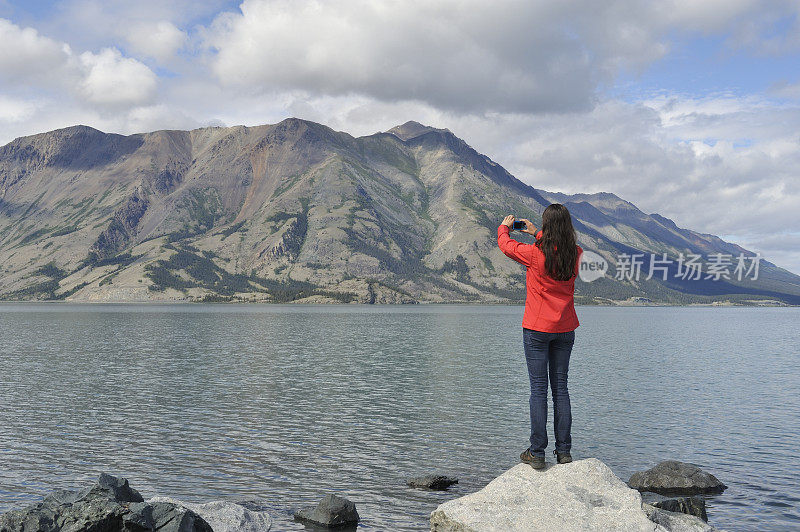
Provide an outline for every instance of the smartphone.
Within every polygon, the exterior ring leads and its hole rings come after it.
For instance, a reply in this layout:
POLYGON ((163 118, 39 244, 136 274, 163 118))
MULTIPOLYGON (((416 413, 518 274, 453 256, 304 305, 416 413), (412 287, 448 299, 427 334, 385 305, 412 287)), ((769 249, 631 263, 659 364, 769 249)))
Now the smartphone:
POLYGON ((513 223, 512 230, 522 230, 526 228, 527 227, 525 222, 523 221, 514 221, 513 223))

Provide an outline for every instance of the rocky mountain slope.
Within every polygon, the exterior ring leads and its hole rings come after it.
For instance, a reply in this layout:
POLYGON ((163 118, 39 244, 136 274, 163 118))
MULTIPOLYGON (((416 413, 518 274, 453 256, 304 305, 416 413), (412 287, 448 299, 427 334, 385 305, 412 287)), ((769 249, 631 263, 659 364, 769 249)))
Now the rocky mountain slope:
POLYGON ((563 202, 572 212, 582 247, 601 254, 611 265, 608 275, 591 283, 577 282, 578 302, 596 303, 649 301, 671 303, 800 303, 800 277, 761 260, 758 280, 681 280, 671 268, 668 279, 614 279, 618 254, 643 253, 645 274, 650 252, 676 258, 682 253, 737 255, 746 251, 714 236, 690 231, 657 214, 649 215, 610 193, 568 196, 538 190, 526 185, 448 131, 409 122, 385 132, 357 138, 313 122, 290 118, 274 125, 155 132, 126 136, 107 134, 82 125, 14 140, 0 149, 0 299, 53 299, 107 301, 164 300, 219 300, 388 303, 407 302, 517 302, 524 297, 524 269, 503 255, 496 246, 496 226, 508 212, 540 224, 542 210, 552 201, 563 202))

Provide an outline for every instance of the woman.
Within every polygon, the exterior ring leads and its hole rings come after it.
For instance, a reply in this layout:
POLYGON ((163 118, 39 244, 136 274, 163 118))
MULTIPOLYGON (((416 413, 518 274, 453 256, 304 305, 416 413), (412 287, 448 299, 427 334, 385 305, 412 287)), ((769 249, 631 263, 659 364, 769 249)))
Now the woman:
POLYGON ((542 230, 537 233, 533 224, 527 219, 522 220, 527 227, 521 231, 536 237, 534 245, 517 242, 508 236, 515 218, 507 215, 498 229, 498 245, 504 254, 527 267, 526 281, 527 292, 523 323, 523 341, 531 388, 530 401, 531 435, 530 447, 521 454, 521 460, 536 469, 545 468, 545 449, 548 443, 546 423, 548 378, 552 389, 554 411, 555 455, 559 464, 571 462, 571 409, 567 384, 568 364, 575 337, 574 329, 579 325, 574 306, 574 285, 582 249, 576 242, 576 236, 568 210, 562 204, 552 204, 546 208, 542 216, 542 230))

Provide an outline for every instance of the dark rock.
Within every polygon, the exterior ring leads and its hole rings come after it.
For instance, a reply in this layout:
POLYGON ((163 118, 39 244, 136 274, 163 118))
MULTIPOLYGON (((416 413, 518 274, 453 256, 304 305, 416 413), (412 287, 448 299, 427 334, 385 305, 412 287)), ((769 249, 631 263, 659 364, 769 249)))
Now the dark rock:
POLYGON ((640 491, 648 491, 666 495, 690 495, 723 492, 727 487, 714 476, 703 471, 698 465, 671 460, 667 460, 646 471, 634 473, 628 482, 629 486, 640 491))
POLYGON ((82 491, 57 490, 45 497, 42 502, 23 509, 10 511, 0 516, 0 532, 55 532, 64 530, 90 532, 143 531, 176 532, 213 532, 210 526, 195 513, 179 505, 164 503, 146 503, 138 492, 130 487, 127 479, 101 474, 95 485, 82 491))
POLYGON ((44 498, 43 502, 44 504, 57 505, 61 504, 74 503, 81 498, 81 492, 77 491, 60 489, 56 489, 44 498))
POLYGON ((316 507, 309 507, 298 511, 294 514, 295 519, 312 523, 332 528, 337 527, 357 524, 359 520, 359 516, 356 510, 355 504, 347 499, 333 494, 329 494, 324 497, 316 507))
POLYGON ((120 503, 133 502, 143 502, 144 500, 138 491, 131 488, 127 479, 115 477, 102 472, 97 483, 80 498, 82 499, 87 497, 98 498, 102 500, 108 500, 120 503))
POLYGON ((126 526, 125 530, 156 530, 160 532, 213 532, 211 527, 196 513, 184 507, 175 504, 162 502, 136 503, 130 505, 130 512, 122 518, 126 526))
POLYGON ((415 477, 407 480, 407 485, 411 487, 428 489, 433 490, 445 490, 452 485, 458 483, 458 479, 450 477, 438 475, 428 475, 426 476, 415 477))
POLYGON ((703 521, 708 522, 708 517, 705 505, 705 500, 699 496, 692 496, 673 499, 668 499, 652 503, 653 506, 669 511, 683 513, 701 518, 703 521))
POLYGON ((20 510, 13 510, 0 516, 0 532, 26 532, 30 531, 53 532, 64 530, 81 530, 103 532, 107 531, 122 530, 122 515, 127 512, 126 508, 115 502, 89 498, 84 500, 79 498, 73 503, 67 502, 61 503, 54 498, 20 510))
POLYGON ((153 506, 147 503, 142 502, 140 503, 133 503, 129 505, 130 512, 123 517, 123 521, 127 529, 138 530, 140 529, 144 530, 153 529, 155 520, 153 514, 153 506))
POLYGON ((678 512, 674 512, 655 507, 649 504, 643 503, 642 509, 649 520, 658 525, 655 529, 647 529, 654 530, 674 532, 722 532, 716 528, 703 521, 699 517, 678 512))

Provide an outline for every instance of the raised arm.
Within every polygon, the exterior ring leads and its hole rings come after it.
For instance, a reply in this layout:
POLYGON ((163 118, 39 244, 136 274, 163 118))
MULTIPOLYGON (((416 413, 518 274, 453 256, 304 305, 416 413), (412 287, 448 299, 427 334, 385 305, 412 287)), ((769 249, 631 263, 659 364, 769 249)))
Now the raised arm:
POLYGON ((509 235, 510 225, 514 220, 513 216, 509 216, 498 226, 498 246, 505 255, 526 266, 526 267, 531 265, 533 249, 532 245, 519 242, 511 239, 509 235))

